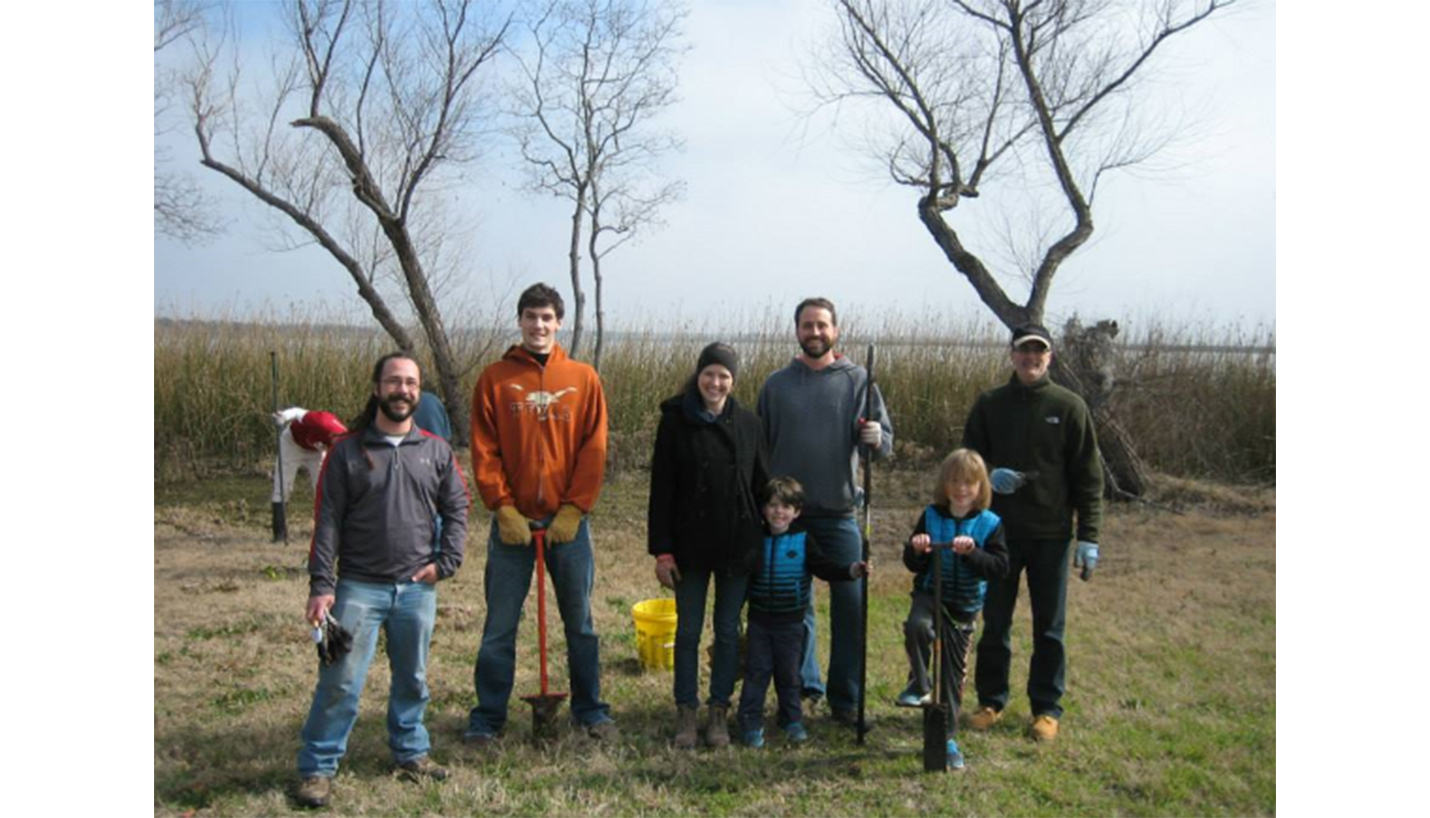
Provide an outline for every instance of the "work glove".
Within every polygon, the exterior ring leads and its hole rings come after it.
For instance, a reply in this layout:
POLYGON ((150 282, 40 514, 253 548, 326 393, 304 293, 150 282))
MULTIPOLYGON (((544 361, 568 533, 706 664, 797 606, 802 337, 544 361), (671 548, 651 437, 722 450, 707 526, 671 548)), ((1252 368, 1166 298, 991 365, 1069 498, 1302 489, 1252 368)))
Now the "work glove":
POLYGON ((990 475, 990 480, 993 491, 1002 494, 1011 494, 1024 485, 1027 479, 1023 473, 1010 469, 1001 467, 993 469, 990 475))
POLYGON ((325 612, 323 624, 315 629, 314 637, 318 656, 321 663, 326 666, 330 666, 339 660, 352 649, 353 641, 353 635, 348 631, 329 613, 325 612))
POLYGON ((1082 568, 1080 579, 1088 582, 1096 566, 1099 558, 1099 546, 1095 543, 1079 540, 1074 559, 1074 567, 1082 568))
POLYGON ((532 539, 528 519, 521 514, 514 506, 500 506, 496 512, 499 540, 505 545, 531 545, 532 539))
POLYGON ((549 538, 553 544, 572 542, 576 538, 579 526, 584 515, 579 508, 571 504, 562 504, 549 527, 549 538))
POLYGON ((656 576, 660 584, 669 589, 674 590, 676 584, 682 578, 672 554, 662 554, 657 557, 656 576))

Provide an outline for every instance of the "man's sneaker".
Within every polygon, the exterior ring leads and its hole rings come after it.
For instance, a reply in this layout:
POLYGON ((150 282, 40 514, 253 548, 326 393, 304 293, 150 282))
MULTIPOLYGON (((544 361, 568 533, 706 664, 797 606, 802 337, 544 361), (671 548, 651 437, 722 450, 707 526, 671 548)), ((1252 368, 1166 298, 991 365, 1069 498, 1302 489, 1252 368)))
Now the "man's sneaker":
POLYGON ((967 717, 966 722, 969 728, 976 731, 987 731, 1002 718, 1002 712, 988 705, 983 705, 967 717))
POLYGON ((498 739, 495 733, 484 730, 469 730, 463 734, 463 742, 466 746, 481 750, 486 750, 493 749, 498 739))
POLYGON ((806 743, 809 739, 809 735, 806 729, 801 722, 792 722, 783 728, 787 741, 791 744, 798 745, 806 743))
POLYGON ((327 776, 310 776, 302 779, 295 794, 296 802, 305 807, 322 807, 328 804, 331 796, 332 786, 332 778, 327 776))
POLYGON ((616 741, 619 737, 620 733, 615 721, 608 718, 585 727, 586 734, 592 739, 604 743, 610 743, 616 741))
POLYGON ((1030 728, 1030 734, 1035 741, 1042 742, 1051 742, 1057 738, 1059 727, 1058 719, 1048 714, 1040 714, 1034 718, 1030 728))
POLYGON ((824 691, 814 688, 802 688, 801 692, 802 706, 806 714, 812 713, 824 699, 824 691))
POLYGON ((954 739, 948 739, 946 746, 946 758, 948 770, 962 770, 965 766, 965 759, 954 739))
MULTIPOLYGON (((833 710, 831 713, 831 719, 838 725, 852 729, 858 729, 859 721, 857 712, 852 710, 833 710)), ((864 728, 866 732, 873 729, 872 721, 866 717, 864 728)))
POLYGON ((756 749, 762 748, 765 743, 764 736, 762 727, 756 729, 745 731, 742 737, 742 742, 747 748, 756 749))
POLYGON ((930 694, 918 692, 911 686, 900 693, 896 699, 896 705, 900 707, 913 708, 921 707, 931 701, 930 694))
POLYGON ((429 756, 424 755, 397 765, 398 776, 410 781, 417 782, 426 779, 438 781, 444 780, 450 776, 448 770, 432 761, 429 756))

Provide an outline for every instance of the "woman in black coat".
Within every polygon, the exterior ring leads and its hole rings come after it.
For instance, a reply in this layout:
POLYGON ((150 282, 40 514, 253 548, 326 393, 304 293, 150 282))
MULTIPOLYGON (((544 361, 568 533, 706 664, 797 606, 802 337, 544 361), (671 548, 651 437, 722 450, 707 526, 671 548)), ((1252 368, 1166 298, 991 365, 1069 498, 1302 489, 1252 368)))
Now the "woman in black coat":
POLYGON ((755 414, 741 406, 731 393, 740 365, 735 349, 717 341, 700 353, 695 372, 682 393, 663 402, 652 463, 648 519, 648 551, 657 558, 656 573, 661 584, 675 591, 677 614, 674 672, 674 694, 677 706, 676 747, 693 748, 698 743, 699 651, 708 589, 714 579, 714 646, 705 737, 708 745, 719 748, 730 743, 726 721, 738 668, 738 631, 751 562, 762 535, 757 494, 768 480, 766 452, 761 423, 755 414))

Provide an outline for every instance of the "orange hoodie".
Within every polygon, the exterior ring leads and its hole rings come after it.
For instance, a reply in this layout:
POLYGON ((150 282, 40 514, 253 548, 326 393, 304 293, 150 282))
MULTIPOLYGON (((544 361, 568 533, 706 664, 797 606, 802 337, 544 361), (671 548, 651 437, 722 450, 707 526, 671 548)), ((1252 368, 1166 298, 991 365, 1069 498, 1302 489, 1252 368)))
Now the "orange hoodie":
POLYGON ((536 520, 554 513, 563 504, 572 504, 588 514, 594 506, 603 481, 607 447, 607 407, 598 374, 587 364, 570 359, 557 343, 543 368, 521 345, 512 346, 499 361, 485 368, 475 387, 472 402, 472 459, 476 485, 485 505, 493 511, 504 505, 514 505, 522 515, 536 520))

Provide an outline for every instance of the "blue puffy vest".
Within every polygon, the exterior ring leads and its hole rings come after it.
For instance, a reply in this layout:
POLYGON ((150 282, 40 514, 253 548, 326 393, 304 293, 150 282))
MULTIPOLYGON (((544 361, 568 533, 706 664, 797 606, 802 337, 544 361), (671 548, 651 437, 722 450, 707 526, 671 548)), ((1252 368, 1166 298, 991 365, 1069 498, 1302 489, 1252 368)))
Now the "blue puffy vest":
POLYGON ((748 593, 750 609, 770 614, 788 614, 805 611, 811 598, 812 576, 806 565, 806 531, 792 529, 780 535, 765 535, 762 540, 758 570, 751 578, 748 593))
MULTIPOLYGON (((986 580, 974 572, 966 562, 950 550, 940 550, 935 553, 942 562, 942 603, 953 611, 970 617, 982 609, 987 585, 986 580)), ((958 536, 970 536, 978 548, 983 548, 988 536, 997 529, 1002 521, 995 513, 985 510, 961 521, 947 517, 931 504, 925 509, 924 528, 934 543, 948 543, 958 536)), ((914 588, 919 591, 933 593, 933 565, 931 561, 929 566, 914 579, 914 588)))

